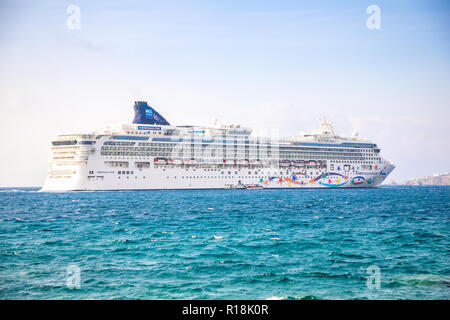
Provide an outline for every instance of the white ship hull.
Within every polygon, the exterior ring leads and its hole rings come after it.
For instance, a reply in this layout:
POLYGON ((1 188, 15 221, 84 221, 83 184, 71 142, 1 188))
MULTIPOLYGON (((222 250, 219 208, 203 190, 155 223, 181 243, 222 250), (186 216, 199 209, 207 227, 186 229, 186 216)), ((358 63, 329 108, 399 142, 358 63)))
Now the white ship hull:
POLYGON ((371 172, 347 172, 340 170, 307 170, 271 167, 260 169, 238 168, 207 169, 199 168, 185 168, 169 166, 152 166, 148 168, 129 170, 113 169, 102 166, 103 161, 92 159, 85 165, 74 166, 70 168, 77 174, 64 177, 48 177, 41 191, 83 191, 106 190, 149 190, 172 189, 223 189, 230 185, 245 184, 258 184, 268 189, 286 188, 290 189, 305 188, 367 188, 378 187, 394 168, 391 164, 383 165, 382 169, 371 172), (126 174, 117 174, 121 170, 126 174), (94 172, 89 175, 89 171, 94 172))

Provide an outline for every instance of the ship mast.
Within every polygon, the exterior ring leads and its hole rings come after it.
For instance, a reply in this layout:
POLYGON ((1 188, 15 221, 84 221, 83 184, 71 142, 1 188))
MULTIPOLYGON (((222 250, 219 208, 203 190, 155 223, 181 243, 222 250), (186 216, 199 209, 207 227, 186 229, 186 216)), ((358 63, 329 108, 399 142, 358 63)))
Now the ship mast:
POLYGON ((325 117, 323 117, 318 119, 320 123, 321 129, 321 133, 325 135, 328 135, 335 136, 335 133, 332 124, 327 121, 325 117))

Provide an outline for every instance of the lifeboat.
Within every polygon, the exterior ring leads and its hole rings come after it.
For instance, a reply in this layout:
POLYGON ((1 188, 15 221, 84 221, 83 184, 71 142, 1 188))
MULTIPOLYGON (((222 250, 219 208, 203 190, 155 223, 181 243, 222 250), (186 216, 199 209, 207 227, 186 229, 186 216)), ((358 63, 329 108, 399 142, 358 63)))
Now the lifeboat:
POLYGON ((237 160, 237 162, 236 160, 237 164, 242 165, 247 165, 248 164, 248 160, 237 160))
POLYGON ((304 160, 294 160, 293 162, 294 166, 299 167, 304 166, 304 160))
POLYGON ((235 164, 235 160, 228 160, 224 159, 223 162, 224 164, 229 165, 234 165, 235 164))
POLYGON ((183 160, 181 159, 171 159, 168 161, 172 164, 177 165, 183 164, 183 160))
POLYGON ((317 166, 317 162, 314 160, 308 160, 310 161, 306 161, 306 164, 311 167, 315 167, 317 166))
POLYGON ((290 166, 291 162, 290 160, 280 160, 279 162, 280 166, 290 166))
POLYGON ((155 164, 167 164, 167 159, 163 158, 155 158, 154 161, 155 164))
POLYGON ((262 163, 262 161, 260 160, 249 160, 248 164, 249 163, 251 165, 261 165, 262 163))

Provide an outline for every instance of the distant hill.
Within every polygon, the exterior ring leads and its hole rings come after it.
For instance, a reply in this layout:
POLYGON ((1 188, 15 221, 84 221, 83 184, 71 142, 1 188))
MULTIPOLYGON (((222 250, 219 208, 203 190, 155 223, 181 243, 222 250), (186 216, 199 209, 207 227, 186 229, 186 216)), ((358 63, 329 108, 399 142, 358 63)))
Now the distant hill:
POLYGON ((401 183, 403 185, 413 185, 417 186, 424 185, 450 185, 450 173, 445 173, 447 174, 440 174, 442 175, 435 174, 431 176, 418 177, 401 183))
POLYGON ((387 180, 383 182, 383 185, 387 185, 394 186, 399 185, 395 180, 389 179, 391 180, 387 180))

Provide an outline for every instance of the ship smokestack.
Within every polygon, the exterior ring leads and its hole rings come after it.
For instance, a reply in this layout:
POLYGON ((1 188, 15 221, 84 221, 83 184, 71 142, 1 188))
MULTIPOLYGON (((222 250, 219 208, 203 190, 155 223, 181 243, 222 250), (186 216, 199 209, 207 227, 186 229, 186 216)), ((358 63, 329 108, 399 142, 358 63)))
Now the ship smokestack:
POLYGON ((158 113, 155 109, 148 105, 146 101, 136 101, 134 105, 134 109, 135 115, 133 123, 138 124, 142 124, 163 125, 170 125, 166 119, 158 113))

